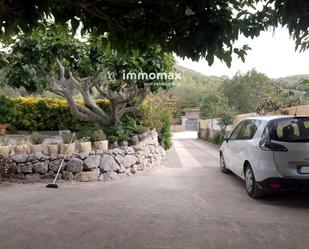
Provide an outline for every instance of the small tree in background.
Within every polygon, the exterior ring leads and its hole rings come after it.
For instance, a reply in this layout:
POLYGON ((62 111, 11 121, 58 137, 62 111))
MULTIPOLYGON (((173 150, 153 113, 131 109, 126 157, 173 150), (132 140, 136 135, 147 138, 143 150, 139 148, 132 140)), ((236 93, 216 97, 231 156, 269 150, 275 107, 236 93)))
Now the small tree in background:
POLYGON ((172 71, 174 60, 172 54, 164 53, 159 46, 149 46, 141 50, 132 50, 121 53, 111 48, 108 38, 104 36, 92 36, 88 33, 88 38, 83 41, 76 39, 67 27, 53 25, 49 25, 45 31, 35 30, 28 35, 18 37, 12 45, 11 51, 5 58, 10 62, 6 64, 5 73, 7 77, 7 84, 15 88, 23 87, 30 92, 40 92, 46 89, 57 95, 66 99, 69 105, 72 114, 80 120, 99 124, 104 127, 115 127, 124 115, 138 110, 150 92, 154 92, 161 88, 166 88, 172 80, 164 78, 159 80, 164 85, 157 85, 159 79, 135 78, 124 78, 122 73, 138 73, 142 72, 147 74, 168 73, 172 71), (95 98, 107 98, 110 103, 108 111, 96 104, 95 98), (78 94, 83 99, 84 105, 79 104, 75 98, 78 94))

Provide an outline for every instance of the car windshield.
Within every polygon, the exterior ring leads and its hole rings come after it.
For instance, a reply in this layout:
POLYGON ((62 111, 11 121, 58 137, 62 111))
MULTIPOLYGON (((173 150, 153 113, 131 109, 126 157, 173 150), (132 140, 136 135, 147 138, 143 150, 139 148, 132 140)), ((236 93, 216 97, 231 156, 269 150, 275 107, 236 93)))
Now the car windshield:
POLYGON ((273 140, 281 141, 286 142, 309 142, 309 117, 296 117, 292 118, 287 118, 275 120, 270 123, 270 138, 273 140))

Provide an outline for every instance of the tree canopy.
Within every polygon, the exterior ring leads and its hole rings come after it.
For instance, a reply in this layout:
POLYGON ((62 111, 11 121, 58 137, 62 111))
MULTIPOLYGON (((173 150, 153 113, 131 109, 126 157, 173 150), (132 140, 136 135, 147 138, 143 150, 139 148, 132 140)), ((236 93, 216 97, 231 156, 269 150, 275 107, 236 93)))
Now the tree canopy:
POLYGON ((95 122, 103 126, 110 125, 115 126, 125 114, 137 110, 144 101, 150 91, 155 91, 159 88, 166 88, 173 79, 161 76, 159 83, 157 78, 150 78, 150 74, 171 73, 174 63, 172 54, 166 53, 157 45, 150 45, 147 49, 141 50, 134 49, 124 52, 120 52, 111 48, 108 36, 91 36, 83 41, 77 38, 66 28, 52 24, 47 30, 35 29, 30 33, 16 37, 9 54, 2 54, 3 62, 3 68, 7 84, 15 88, 23 87, 30 92, 38 92, 46 89, 66 99, 71 109, 72 114, 83 121, 95 122), (109 110, 105 110, 96 104, 94 98, 107 98, 111 104, 109 110), (73 99, 77 94, 81 96, 85 105, 81 105, 73 99), (144 73, 141 77, 137 78, 138 73, 144 73))
POLYGON ((123 49, 135 47, 143 49, 146 44, 158 44, 166 51, 173 51, 181 57, 189 57, 196 61, 201 57, 205 57, 211 65, 216 57, 230 65, 234 53, 243 59, 249 47, 235 47, 234 43, 241 34, 247 37, 257 37, 261 31, 280 25, 287 25, 291 36, 296 40, 296 47, 301 50, 309 49, 308 32, 309 18, 309 2, 305 0, 200 0, 177 1, 175 0, 165 1, 141 0, 37 0, 24 1, 16 0, 0 0, 0 20, 1 26, 0 33, 2 40, 20 32, 31 32, 33 27, 44 27, 44 19, 53 18, 57 24, 70 22, 73 30, 77 30, 81 21, 83 27, 81 32, 90 31, 99 34, 109 33, 109 37, 113 45, 123 49))

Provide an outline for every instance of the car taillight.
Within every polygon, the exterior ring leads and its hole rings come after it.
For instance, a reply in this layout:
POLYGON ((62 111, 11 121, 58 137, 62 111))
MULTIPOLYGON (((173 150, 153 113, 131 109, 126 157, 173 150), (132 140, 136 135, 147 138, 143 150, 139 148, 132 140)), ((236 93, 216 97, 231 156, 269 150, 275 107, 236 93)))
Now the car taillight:
POLYGON ((286 147, 280 144, 275 143, 271 142, 267 142, 269 143, 262 143, 260 146, 262 150, 273 151, 286 152, 289 150, 286 147))

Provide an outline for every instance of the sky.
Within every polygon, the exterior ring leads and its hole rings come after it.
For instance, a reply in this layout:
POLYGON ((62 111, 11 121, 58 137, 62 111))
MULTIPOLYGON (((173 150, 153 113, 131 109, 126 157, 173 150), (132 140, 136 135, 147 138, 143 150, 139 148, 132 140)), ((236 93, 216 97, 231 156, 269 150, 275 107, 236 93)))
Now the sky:
POLYGON ((309 50, 302 52, 295 52, 295 44, 292 38, 290 38, 287 29, 283 28, 279 28, 274 31, 264 32, 257 38, 253 39, 242 37, 236 42, 240 45, 248 44, 251 48, 246 57, 245 64, 236 56, 233 60, 231 68, 228 68, 224 63, 217 59, 210 68, 204 58, 197 62, 193 62, 189 59, 184 60, 178 57, 176 57, 177 64, 199 72, 206 75, 226 76, 232 77, 238 70, 244 73, 253 68, 271 78, 276 78, 300 74, 309 74, 309 50))

